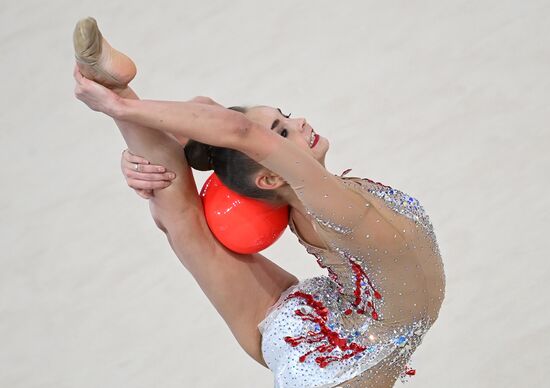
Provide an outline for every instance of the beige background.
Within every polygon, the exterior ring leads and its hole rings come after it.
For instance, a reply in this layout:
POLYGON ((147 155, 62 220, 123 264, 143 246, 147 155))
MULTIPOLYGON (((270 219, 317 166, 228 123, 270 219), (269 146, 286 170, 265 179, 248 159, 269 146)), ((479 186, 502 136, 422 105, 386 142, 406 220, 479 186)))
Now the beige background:
MULTIPOLYGON (((76 19, 93 14, 111 43, 133 56, 140 70, 133 87, 146 99, 183 99, 206 94, 224 104, 270 104, 308 119, 316 130, 332 141, 326 165, 334 174, 353 167, 352 174, 379 180, 419 198, 431 216, 444 258, 448 293, 440 317, 413 359, 418 372, 408 387, 542 387, 550 360, 548 263, 550 136, 550 4, 547 0, 423 1, 180 1, 166 2, 136 1, 2 0, 0 10, 0 145, 1 196, 0 207, 0 387, 247 387, 272 387, 271 373, 249 360, 149 218, 147 203, 125 187, 118 165, 123 143, 110 119, 93 113, 73 98, 71 34, 76 19)), ((277 245, 265 253, 301 278, 322 272, 288 231, 277 245)))

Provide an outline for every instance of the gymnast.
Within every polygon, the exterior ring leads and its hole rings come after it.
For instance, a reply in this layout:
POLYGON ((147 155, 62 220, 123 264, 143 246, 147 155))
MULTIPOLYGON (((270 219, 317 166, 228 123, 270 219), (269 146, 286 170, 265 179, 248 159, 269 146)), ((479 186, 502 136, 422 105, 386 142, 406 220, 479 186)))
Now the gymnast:
POLYGON ((94 18, 78 21, 73 37, 77 64, 74 71, 76 97, 92 109, 112 117, 124 137, 129 151, 123 154, 122 166, 130 186, 148 200, 153 219, 166 236, 177 257, 194 278, 226 323, 241 346, 253 359, 273 372, 275 387, 392 387, 397 380, 416 374, 410 363, 411 356, 437 318, 444 298, 445 278, 441 256, 429 217, 418 200, 392 187, 367 179, 332 174, 324 167, 329 142, 304 119, 283 114, 280 109, 267 106, 225 108, 209 98, 199 97, 183 102, 141 100, 128 85, 137 72, 132 60, 112 47, 102 36, 94 18), (276 205, 286 204, 290 207, 289 228, 328 275, 300 280, 259 253, 244 255, 227 250, 210 232, 190 167, 202 170, 214 170, 224 184, 240 194, 276 205))

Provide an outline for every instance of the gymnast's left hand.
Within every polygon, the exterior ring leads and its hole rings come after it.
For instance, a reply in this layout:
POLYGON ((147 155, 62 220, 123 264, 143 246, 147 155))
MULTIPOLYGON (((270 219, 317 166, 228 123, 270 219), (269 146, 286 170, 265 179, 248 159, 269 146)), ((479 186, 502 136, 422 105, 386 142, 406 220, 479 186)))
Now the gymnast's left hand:
POLYGON ((111 90, 95 82, 84 77, 80 72, 77 65, 76 65, 73 73, 76 83, 74 91, 75 97, 86 104, 91 109, 108 115, 112 117, 116 114, 118 108, 121 104, 121 98, 111 90))

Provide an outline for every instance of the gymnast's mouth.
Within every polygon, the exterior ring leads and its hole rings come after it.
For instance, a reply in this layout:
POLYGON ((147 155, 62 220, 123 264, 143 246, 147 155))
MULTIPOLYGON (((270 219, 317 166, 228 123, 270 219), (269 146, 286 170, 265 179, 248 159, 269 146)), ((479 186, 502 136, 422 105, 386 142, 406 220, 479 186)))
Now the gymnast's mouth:
POLYGON ((312 130, 310 135, 309 146, 311 148, 313 148, 317 143, 319 139, 319 135, 316 134, 312 128, 312 130))

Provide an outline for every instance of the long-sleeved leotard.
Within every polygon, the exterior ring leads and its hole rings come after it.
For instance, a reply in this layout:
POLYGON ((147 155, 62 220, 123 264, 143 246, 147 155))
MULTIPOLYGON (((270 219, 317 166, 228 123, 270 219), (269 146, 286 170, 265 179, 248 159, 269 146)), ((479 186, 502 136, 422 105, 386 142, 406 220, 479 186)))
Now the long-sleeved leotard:
POLYGON ((274 373, 276 387, 331 387, 339 384, 356 387, 383 386, 414 372, 407 363, 426 332, 437 318, 444 297, 445 281, 442 261, 431 223, 423 208, 417 200, 400 191, 368 179, 339 177, 331 175, 329 179, 337 179, 340 188, 318 186, 316 190, 306 190, 306 184, 290 184, 300 196, 306 191, 309 196, 304 202, 312 225, 328 249, 311 245, 304 241, 291 220, 290 227, 309 252, 315 256, 320 266, 327 269, 328 276, 309 279, 301 282, 284 293, 259 327, 263 333, 262 348, 265 360, 274 373), (361 200, 342 204, 344 193, 356 193, 361 200), (350 212, 342 212, 342 206, 350 212))

